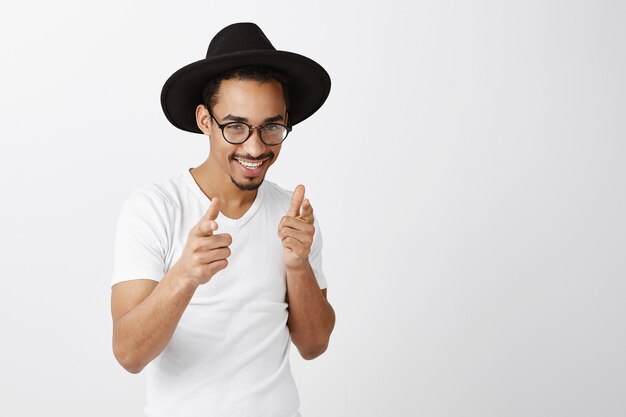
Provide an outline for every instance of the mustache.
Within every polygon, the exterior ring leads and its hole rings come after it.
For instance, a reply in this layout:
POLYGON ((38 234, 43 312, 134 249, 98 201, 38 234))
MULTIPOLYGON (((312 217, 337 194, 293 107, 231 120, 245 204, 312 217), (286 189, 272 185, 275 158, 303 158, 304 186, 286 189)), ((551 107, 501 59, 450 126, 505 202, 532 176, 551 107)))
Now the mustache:
POLYGON ((274 153, 270 151, 270 152, 261 155, 257 157, 253 157, 247 154, 243 155, 233 155, 229 158, 233 161, 236 157, 237 158, 243 159, 251 161, 260 161, 268 158, 273 159, 274 155, 274 153))

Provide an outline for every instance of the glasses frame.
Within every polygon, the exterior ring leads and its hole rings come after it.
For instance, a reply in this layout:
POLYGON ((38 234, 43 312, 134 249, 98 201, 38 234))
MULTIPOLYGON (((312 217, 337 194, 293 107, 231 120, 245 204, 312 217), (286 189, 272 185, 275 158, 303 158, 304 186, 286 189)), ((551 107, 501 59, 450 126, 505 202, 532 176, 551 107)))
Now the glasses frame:
POLYGON ((244 143, 252 136, 254 128, 259 131, 259 136, 261 140, 265 145, 270 146, 276 146, 281 144, 288 136, 292 129, 292 126, 289 124, 285 125, 280 123, 268 123, 260 126, 256 126, 243 122, 237 122, 235 121, 222 124, 219 123, 212 113, 208 105, 204 104, 207 110, 211 117, 215 122, 220 129, 222 133, 223 138, 229 143, 235 145, 239 145, 244 143), (248 128, 248 135, 244 141, 240 142, 232 142, 227 139, 225 135, 224 128, 232 124, 245 124, 248 128), (271 125, 278 125, 284 127, 286 131, 285 137, 279 143, 275 143, 271 144, 264 141, 262 134, 263 129, 271 125))

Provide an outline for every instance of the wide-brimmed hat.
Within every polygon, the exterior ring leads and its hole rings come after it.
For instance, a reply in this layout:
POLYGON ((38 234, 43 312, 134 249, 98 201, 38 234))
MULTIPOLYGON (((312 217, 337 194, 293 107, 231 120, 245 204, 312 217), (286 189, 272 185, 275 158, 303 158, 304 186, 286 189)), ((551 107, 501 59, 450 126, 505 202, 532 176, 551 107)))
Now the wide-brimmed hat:
POLYGON ((288 109, 290 124, 294 125, 306 119, 321 107, 330 92, 330 77, 323 67, 311 59, 295 53, 277 50, 255 23, 234 23, 219 31, 211 41, 205 58, 182 67, 169 77, 162 88, 161 97, 161 105, 168 120, 176 127, 189 132, 202 133, 197 124, 195 114, 196 107, 203 102, 202 92, 205 85, 213 78, 228 70, 251 65, 267 67, 283 74, 288 79, 289 103, 288 109))

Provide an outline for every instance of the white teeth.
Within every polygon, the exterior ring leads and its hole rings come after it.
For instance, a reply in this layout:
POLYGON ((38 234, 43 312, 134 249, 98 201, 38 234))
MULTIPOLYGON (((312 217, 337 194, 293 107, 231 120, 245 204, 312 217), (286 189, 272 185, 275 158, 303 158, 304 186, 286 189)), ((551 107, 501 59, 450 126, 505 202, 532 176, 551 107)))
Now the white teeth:
POLYGON ((241 165, 247 168, 252 169, 258 168, 263 162, 263 161, 255 163, 246 162, 238 159, 236 159, 241 165))

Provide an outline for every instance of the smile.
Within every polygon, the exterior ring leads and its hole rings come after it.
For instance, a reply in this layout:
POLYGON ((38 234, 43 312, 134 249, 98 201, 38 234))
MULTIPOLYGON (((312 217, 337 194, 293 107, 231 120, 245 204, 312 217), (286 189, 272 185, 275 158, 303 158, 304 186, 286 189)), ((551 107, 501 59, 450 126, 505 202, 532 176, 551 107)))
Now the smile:
POLYGON ((260 166, 264 162, 268 159, 268 158, 261 161, 252 162, 243 160, 236 158, 235 158, 241 165, 247 168, 256 168, 260 166))
POLYGON ((241 168, 243 173, 248 176, 254 176, 259 175, 262 170, 262 166, 271 158, 267 158, 259 161, 249 161, 237 158, 234 158, 238 163, 241 168))

